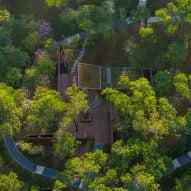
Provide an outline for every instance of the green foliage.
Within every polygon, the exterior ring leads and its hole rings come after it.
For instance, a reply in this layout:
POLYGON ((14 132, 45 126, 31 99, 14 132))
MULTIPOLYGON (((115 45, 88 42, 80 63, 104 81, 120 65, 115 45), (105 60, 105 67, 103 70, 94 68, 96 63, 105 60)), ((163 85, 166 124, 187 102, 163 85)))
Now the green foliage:
POLYGON ((9 12, 5 9, 0 9, 0 25, 1 25, 10 21, 11 16, 9 12))
POLYGON ((7 84, 8 84, 14 87, 19 87, 21 83, 22 78, 23 76, 20 69, 16 67, 10 67, 7 72, 6 76, 6 80, 7 84))
POLYGON ((67 180, 71 180, 64 183, 68 184, 66 185, 71 184, 75 181, 76 178, 80 178, 81 177, 83 181, 84 182, 89 184, 91 181, 91 180, 88 175, 88 174, 92 172, 97 173, 103 169, 106 165, 108 158, 108 154, 104 153, 100 150, 96 150, 95 152, 91 153, 87 153, 84 155, 80 157, 76 157, 69 160, 66 164, 66 170, 62 173, 65 178, 67 177, 67 180))
POLYGON ((134 181, 134 185, 135 184, 137 188, 141 190, 141 189, 151 191, 159 191, 160 189, 159 190, 160 185, 155 182, 155 179, 153 175, 146 172, 143 171, 145 171, 144 166, 137 165, 133 167, 132 170, 131 170, 134 181))
MULTIPOLYGON (((129 124, 129 133, 132 129, 139 134, 144 137, 150 137, 159 139, 170 132, 176 132, 177 124, 177 113, 174 107, 169 103, 167 99, 163 98, 157 100, 156 95, 153 89, 147 80, 143 78, 135 81, 129 81, 128 76, 126 80, 124 75, 121 79, 120 83, 122 87, 126 87, 127 94, 121 92, 110 88, 106 88, 103 92, 104 95, 106 95, 107 99, 114 104, 115 108, 120 115, 120 123, 124 121, 125 124, 129 124)), ((126 128, 123 124, 121 128, 126 128)), ((128 134, 128 132, 125 133, 128 134)))
POLYGON ((46 3, 49 4, 47 5, 51 7, 54 6, 59 7, 67 5, 69 1, 67 0, 46 0, 46 3))
POLYGON ((95 6, 93 5, 85 5, 80 7, 76 10, 72 9, 67 9, 65 13, 64 11, 61 15, 61 18, 64 23, 68 24, 72 22, 72 25, 69 27, 73 26, 73 28, 77 28, 79 26, 80 29, 85 30, 91 29, 91 28, 95 26, 91 19, 92 17, 92 13, 94 12, 95 6))
MULTIPOLYGON (((3 1, 11 11, 12 15, 5 9, 0 9, 0 80, 19 89, 24 74, 24 85, 31 90, 30 98, 24 100, 24 95, 20 90, 16 90, 0 83, 0 135, 7 134, 17 134, 21 125, 21 118, 24 126, 31 133, 40 133, 55 132, 54 141, 55 156, 61 158, 74 156, 78 142, 73 135, 65 131, 67 127, 71 126, 80 113, 87 112, 88 106, 87 95, 74 85, 67 90, 67 101, 66 103, 57 91, 35 86, 44 85, 43 78, 52 80, 56 70, 56 66, 47 54, 44 58, 39 60, 29 67, 30 61, 28 54, 32 57, 35 50, 40 47, 45 47, 51 53, 54 40, 50 37, 41 37, 37 30, 38 21, 45 18, 53 25, 55 37, 60 38, 61 34, 68 35, 74 34, 82 30, 94 32, 94 28, 98 27, 97 32, 110 29, 113 21, 117 18, 124 19, 128 16, 132 17, 135 22, 150 16, 150 10, 141 8, 136 9, 139 0, 130 1, 104 0, 89 1, 79 0, 68 0, 20 1, 10 3, 3 1), (35 13, 33 17, 29 15, 35 13), (35 5, 37 9, 33 10, 35 5)), ((133 82, 125 76, 121 76, 119 84, 123 91, 107 88, 102 92, 113 105, 119 117, 119 122, 116 126, 116 131, 120 132, 120 140, 113 144, 110 156, 98 150, 93 153, 86 153, 85 155, 69 159, 63 172, 64 182, 56 181, 53 190, 58 191, 71 188, 76 178, 80 178, 91 191, 103 191, 144 190, 153 191, 160 190, 159 184, 164 183, 162 178, 171 167, 171 159, 163 154, 161 141, 167 134, 180 135, 186 132, 190 134, 191 114, 190 110, 186 111, 186 116, 180 116, 176 110, 165 97, 158 98, 153 88, 146 79, 142 78, 133 82), (93 171, 96 175, 95 180, 88 177, 93 171)), ((189 0, 177 0, 176 2, 170 3, 166 7, 156 11, 156 15, 160 17, 163 22, 152 26, 148 25, 140 28, 139 33, 142 39, 136 39, 130 49, 128 57, 132 66, 139 68, 147 67, 160 70, 170 65, 183 64, 186 60, 189 52, 190 38, 190 28, 191 18, 190 14, 191 6, 189 0)), ((155 77, 155 89, 159 96, 168 94, 172 85, 171 75, 166 72, 158 72, 155 77)), ((11 172, 8 176, 0 175, 0 190, 5 191, 13 190, 17 191, 24 190, 23 185, 11 172)), ((174 85, 178 93, 190 100, 190 77, 179 73, 174 79, 174 85)), ((27 143, 21 142, 20 147, 32 154, 41 152, 42 150, 27 143)), ((178 180, 176 190, 185 190, 189 177, 178 180)), ((92 37, 88 43, 89 47, 94 47, 100 38, 100 34, 92 37)), ((169 0, 153 2, 156 6, 163 7, 169 0)), ((70 47, 74 50, 79 49, 79 42, 75 41, 70 47)), ((41 190, 36 187, 31 187, 31 191, 41 190)), ((0 165, 5 165, 4 160, 0 165)))
POLYGON ((183 73, 178 73, 174 78, 174 85, 176 89, 177 93, 178 93, 182 96, 188 99, 189 101, 191 98, 190 86, 191 76, 187 76, 183 73))
POLYGON ((184 60, 185 62, 188 54, 186 48, 185 48, 183 43, 176 42, 172 44, 169 44, 168 48, 167 57, 169 59, 169 63, 174 64, 180 64, 184 62, 184 60))
POLYGON ((170 72, 164 71, 158 71, 155 75, 154 79, 155 83, 154 87, 155 87, 156 92, 160 95, 165 95, 165 94, 167 95, 172 89, 172 74, 170 72))
POLYGON ((25 71, 24 82, 28 88, 29 87, 31 89, 32 89, 37 85, 39 78, 38 72, 37 71, 35 67, 30 67, 32 68, 27 68, 25 71))
POLYGON ((183 175, 183 176, 177 179, 176 180, 176 185, 174 190, 177 191, 189 191, 190 189, 191 182, 190 179, 191 177, 190 170, 187 170, 183 175))
POLYGON ((150 13, 149 9, 141 7, 139 7, 137 8, 131 12, 131 17, 134 22, 137 22, 142 20, 140 19, 145 19, 149 18, 150 14, 150 13))
POLYGON ((75 154, 77 147, 79 143, 73 135, 67 132, 62 129, 60 129, 55 133, 54 140, 54 150, 55 150, 54 152, 55 156, 60 157, 58 158, 63 158, 67 156, 73 156, 75 154))
POLYGON ((54 62, 52 61, 48 55, 45 55, 42 59, 38 60, 36 65, 36 69, 39 76, 42 75, 44 75, 50 77, 52 79, 56 71, 56 66, 54 62))
POLYGON ((167 33, 167 34, 172 35, 178 33, 176 32, 181 32, 181 33, 186 31, 187 26, 189 26, 191 22, 190 15, 191 6, 189 0, 177 0, 176 3, 172 2, 168 3, 166 8, 163 8, 156 11, 156 16, 158 16, 165 24, 165 29, 167 33), (187 25, 183 25, 183 23, 187 23, 187 25))
POLYGON ((141 27, 139 31, 139 33, 141 37, 141 38, 145 38, 148 37, 146 38, 152 37, 153 33, 154 35, 154 29, 150 26, 146 26, 148 27, 141 27))
POLYGON ((27 116, 25 123, 27 126, 28 131, 33 132, 39 133, 42 132, 52 132, 56 130, 58 128, 59 120, 65 107, 65 104, 59 92, 45 88, 41 87, 37 87, 35 94, 33 98, 33 103, 30 109, 29 108, 29 113, 27 116))
MULTIPOLYGON (((30 60, 28 54, 25 52, 23 52, 19 49, 12 46, 8 46, 6 47, 1 49, 0 54, 0 60, 1 64, 0 66, 1 72, 0 79, 3 83, 5 81, 7 72, 9 71, 10 72, 11 67, 14 67, 19 69, 22 70, 28 65, 30 60)), ((17 81, 16 79, 15 81, 17 81)), ((13 83, 15 83, 14 81, 13 83)))
POLYGON ((39 145, 41 146, 33 145, 31 144, 33 143, 28 143, 23 141, 19 141, 17 144, 21 150, 30 154, 31 155, 35 155, 42 154, 44 150, 43 146, 39 145))
POLYGON ((29 87, 30 89, 34 89, 37 85, 46 86, 48 86, 50 80, 53 80, 54 76, 56 72, 56 66, 54 62, 50 58, 47 53, 46 55, 39 59, 33 67, 29 68, 26 69, 25 72, 24 82, 25 86, 29 87))
POLYGON ((30 190, 31 191, 40 191, 39 187, 35 186, 32 186, 30 190))
POLYGON ((162 21, 166 23, 166 29, 165 29, 167 34, 171 35, 177 32, 178 30, 178 25, 175 24, 177 23, 173 23, 173 19, 176 15, 177 11, 177 7, 172 3, 169 3, 167 6, 167 8, 163 8, 156 11, 156 16, 158 16, 162 21))
POLYGON ((115 7, 117 18, 123 18, 129 16, 130 16, 130 15, 132 11, 132 10, 136 9, 138 2, 138 0, 131 1, 121 0, 119 1, 114 1, 115 7))
POLYGON ((114 5, 113 1, 110 1, 106 0, 102 2, 100 6, 97 6, 93 4, 85 4, 80 6, 76 9, 71 7, 66 9, 65 12, 61 13, 61 18, 64 23, 70 26, 73 30, 78 28, 82 30, 89 31, 92 29, 98 27, 96 26, 100 27, 101 30, 110 26, 112 21, 114 17, 114 5))
POLYGON ((90 184, 89 189, 95 191, 102 189, 100 190, 106 190, 110 191, 113 190, 113 189, 118 182, 117 171, 114 169, 109 169, 105 174, 94 179, 96 180, 92 181, 94 182, 90 184))
POLYGON ((18 133, 21 125, 20 119, 22 115, 22 113, 20 109, 21 103, 24 98, 24 94, 19 90, 14 90, 13 88, 9 87, 6 85, 1 83, 0 86, 0 114, 1 112, 0 119, 0 125, 1 129, 0 136, 1 136, 4 134, 14 134, 18 133))
POLYGON ((40 34, 38 32, 35 32, 31 33, 25 38, 23 43, 24 43, 25 48, 29 53, 33 53, 37 48, 41 46, 41 42, 42 40, 40 34))
POLYGON ((58 180, 56 180, 54 184, 54 187, 52 191, 62 191, 66 186, 66 185, 58 180))
POLYGON ((55 41, 52 39, 46 39, 44 43, 44 46, 46 50, 51 51, 53 50, 53 46, 55 41))
POLYGON ((25 123, 29 132, 34 132, 38 133, 43 132, 53 132, 58 129, 59 125, 60 125, 60 121, 64 115, 63 121, 61 124, 62 127, 68 127, 73 124, 75 118, 80 114, 84 112, 88 109, 88 105, 87 96, 83 91, 79 90, 77 86, 73 84, 73 86, 68 88, 67 90, 68 102, 64 102, 64 101, 59 92, 43 87, 37 87, 34 93, 33 100, 31 104, 27 104, 27 107, 25 107, 26 112, 25 110, 26 118, 25 123))
POLYGON ((9 190, 15 191, 19 191, 24 189, 24 185, 19 179, 18 181, 18 177, 15 173, 11 172, 7 175, 0 174, 0 183, 1 191, 11 191, 9 190))
POLYGON ((137 68, 147 68, 156 69, 160 69, 164 68, 165 64, 165 59, 164 54, 162 51, 162 47, 160 42, 155 40, 152 40, 152 37, 151 40, 147 40, 142 46, 135 46, 130 50, 129 59, 130 62, 132 67, 137 68))
POLYGON ((88 106, 87 94, 80 90, 78 88, 76 84, 73 84, 72 86, 67 89, 66 94, 69 99, 69 102, 66 103, 65 108, 65 115, 62 124, 63 127, 68 127, 73 123, 75 119, 79 114, 87 112, 88 106))
POLYGON ((191 109, 189 108, 186 113, 185 115, 187 122, 188 131, 186 132, 191 133, 191 109))

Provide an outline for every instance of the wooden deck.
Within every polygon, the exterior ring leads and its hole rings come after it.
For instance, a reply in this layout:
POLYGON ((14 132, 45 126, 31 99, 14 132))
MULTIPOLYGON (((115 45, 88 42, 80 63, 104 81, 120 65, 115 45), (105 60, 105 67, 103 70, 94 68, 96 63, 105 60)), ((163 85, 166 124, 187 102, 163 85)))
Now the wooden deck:
MULTIPOLYGON (((80 122, 80 116, 77 120, 78 131, 76 131, 75 125, 73 125, 67 130, 70 132, 74 135, 79 139, 86 139, 90 138, 95 139, 95 142, 98 143, 107 144, 105 145, 111 146, 111 145, 113 141, 113 133, 111 119, 111 107, 108 103, 104 102, 95 110, 91 111, 92 115, 92 119, 91 122, 80 122)), ((66 98, 66 89, 74 83, 76 82, 76 76, 71 74, 60 74, 58 70, 57 89, 61 94, 62 96, 66 98)))
POLYGON ((109 104, 105 103, 104 103, 98 107, 92 114, 92 118, 91 122, 81 122, 79 118, 77 121, 78 131, 76 131, 76 129, 74 125, 68 129, 68 131, 75 135, 77 139, 84 139, 91 138, 95 139, 95 143, 101 143, 111 146, 111 145, 113 141, 111 121, 111 108, 109 104))

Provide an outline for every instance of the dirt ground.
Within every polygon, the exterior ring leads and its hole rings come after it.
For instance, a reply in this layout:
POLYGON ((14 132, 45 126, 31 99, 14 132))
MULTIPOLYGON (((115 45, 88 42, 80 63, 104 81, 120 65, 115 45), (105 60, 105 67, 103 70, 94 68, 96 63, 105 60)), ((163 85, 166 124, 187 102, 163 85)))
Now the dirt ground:
POLYGON ((99 41, 97 46, 91 49, 87 50, 85 55, 82 61, 84 63, 92 64, 96 65, 109 66, 107 67, 116 66, 126 66, 126 67, 130 66, 128 59, 128 56, 126 50, 127 47, 125 47, 126 42, 132 38, 136 38, 136 33, 134 33, 134 36, 131 35, 133 30, 134 32, 134 27, 130 27, 130 25, 128 29, 126 29, 118 31, 112 33, 112 37, 108 39, 101 38, 99 41))

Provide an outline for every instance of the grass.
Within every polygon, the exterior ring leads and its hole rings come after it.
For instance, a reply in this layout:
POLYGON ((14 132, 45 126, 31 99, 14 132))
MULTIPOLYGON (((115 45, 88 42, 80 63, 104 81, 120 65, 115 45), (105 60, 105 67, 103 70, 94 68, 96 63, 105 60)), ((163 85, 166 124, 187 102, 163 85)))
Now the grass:
POLYGON ((88 65, 84 64, 80 64, 79 67, 79 74, 78 72, 79 77, 79 81, 78 81, 80 89, 81 88, 89 88, 100 89, 100 71, 98 66, 88 65))
MULTIPOLYGON (((79 66, 79 74, 78 72, 79 78, 79 87, 82 88, 90 88, 99 89, 99 88, 103 89, 111 85, 107 83, 107 68, 105 67, 100 67, 95 65, 91 65, 81 64, 79 66), (100 77, 100 73, 99 68, 101 68, 101 80, 100 77), (100 79, 101 81, 101 88, 100 85, 100 79)), ((133 70, 128 68, 122 67, 111 67, 111 83, 113 88, 118 88, 118 82, 121 75, 124 74, 128 75, 128 77, 132 80, 137 80, 140 76, 141 78, 141 70, 133 70)))

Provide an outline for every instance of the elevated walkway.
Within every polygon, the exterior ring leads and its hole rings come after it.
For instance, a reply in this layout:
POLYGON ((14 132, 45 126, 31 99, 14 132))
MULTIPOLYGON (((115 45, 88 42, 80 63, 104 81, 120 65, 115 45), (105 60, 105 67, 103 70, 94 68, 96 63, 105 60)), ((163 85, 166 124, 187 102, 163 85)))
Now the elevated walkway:
POLYGON ((35 164, 26 159, 20 152, 17 148, 14 141, 12 136, 10 136, 6 135, 5 137, 4 135, 4 141, 7 148, 13 159, 24 168, 29 171, 36 174, 44 176, 48 178, 50 178, 55 179, 59 177, 60 173, 58 171, 48 168, 45 167, 40 165, 35 164))

